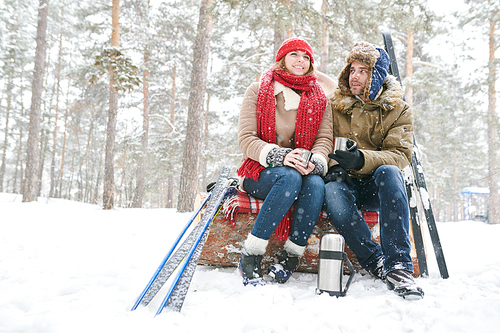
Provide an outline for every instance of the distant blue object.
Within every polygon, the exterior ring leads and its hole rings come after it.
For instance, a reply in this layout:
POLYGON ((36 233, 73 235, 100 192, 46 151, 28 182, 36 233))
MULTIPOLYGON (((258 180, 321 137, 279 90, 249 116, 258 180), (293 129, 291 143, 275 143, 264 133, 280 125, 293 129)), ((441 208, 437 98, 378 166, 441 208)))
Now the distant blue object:
MULTIPOLYGON (((486 202, 486 198, 482 197, 472 197, 476 195, 483 196, 488 196, 490 192, 489 188, 485 187, 476 187, 472 186, 463 188, 460 192, 463 196, 463 215, 465 220, 479 220, 483 222, 488 222, 488 205, 486 202)), ((500 184, 498 187, 500 194, 500 184)))
MULTIPOLYGON (((467 188, 463 188, 460 193, 463 194, 468 194, 485 195, 489 195, 489 188, 479 187, 465 187, 467 188)), ((500 185, 499 188, 499 193, 500 191, 500 185)))

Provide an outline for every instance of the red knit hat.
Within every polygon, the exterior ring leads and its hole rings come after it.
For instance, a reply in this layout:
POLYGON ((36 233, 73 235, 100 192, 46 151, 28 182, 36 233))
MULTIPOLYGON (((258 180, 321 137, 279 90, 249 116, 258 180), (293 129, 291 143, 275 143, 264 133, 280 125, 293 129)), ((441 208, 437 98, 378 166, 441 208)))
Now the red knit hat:
POLYGON ((285 40, 280 48, 277 53, 276 58, 276 62, 277 62, 284 56, 290 52, 295 51, 300 51, 304 52, 310 57, 311 63, 315 63, 314 62, 313 52, 311 46, 304 40, 297 38, 292 38, 285 40))

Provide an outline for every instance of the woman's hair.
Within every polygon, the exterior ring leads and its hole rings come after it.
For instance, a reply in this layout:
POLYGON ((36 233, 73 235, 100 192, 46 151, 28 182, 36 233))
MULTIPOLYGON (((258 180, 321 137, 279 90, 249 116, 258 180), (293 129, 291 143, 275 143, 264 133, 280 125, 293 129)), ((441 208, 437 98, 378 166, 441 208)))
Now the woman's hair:
MULTIPOLYGON (((285 59, 286 55, 285 55, 277 62, 276 63, 277 68, 282 69, 288 72, 289 72, 285 65, 285 59)), ((313 73, 314 71, 314 65, 312 61, 310 61, 310 65, 309 70, 303 75, 309 75, 313 73)))

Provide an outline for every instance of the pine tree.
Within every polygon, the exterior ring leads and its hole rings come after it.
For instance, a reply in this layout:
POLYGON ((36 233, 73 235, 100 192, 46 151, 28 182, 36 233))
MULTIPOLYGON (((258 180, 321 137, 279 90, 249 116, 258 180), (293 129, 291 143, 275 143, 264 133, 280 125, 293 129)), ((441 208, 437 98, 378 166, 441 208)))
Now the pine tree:
POLYGON ((37 44, 35 59, 34 75, 33 77, 29 132, 26 168, 26 177, 23 198, 23 202, 27 202, 36 201, 39 187, 38 170, 39 166, 40 150, 39 146, 40 142, 40 129, 41 105, 43 89, 43 79, 45 68, 44 64, 46 52, 46 36, 48 8, 48 0, 40 0, 38 13, 37 44))
POLYGON ((190 94, 188 110, 188 122, 182 162, 183 166, 181 174, 178 204, 177 209, 181 212, 192 211, 196 193, 198 189, 197 185, 199 158, 201 151, 203 124, 203 105, 206 89, 208 59, 212 29, 212 23, 211 8, 212 0, 202 0, 200 6, 200 11, 197 38, 194 48, 193 69, 192 68, 190 94))

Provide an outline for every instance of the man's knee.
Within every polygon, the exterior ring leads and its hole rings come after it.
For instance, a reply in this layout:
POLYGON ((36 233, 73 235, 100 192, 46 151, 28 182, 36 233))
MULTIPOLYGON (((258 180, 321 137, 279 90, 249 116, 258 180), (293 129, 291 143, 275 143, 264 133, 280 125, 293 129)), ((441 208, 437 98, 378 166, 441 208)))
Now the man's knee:
POLYGON ((341 182, 337 182, 333 181, 335 182, 330 182, 325 185, 325 203, 328 211, 345 210, 346 205, 353 204, 354 197, 350 191, 345 183, 341 182))
POLYGON ((347 191, 347 187, 341 182, 337 182, 333 181, 326 184, 325 185, 325 196, 328 197, 333 197, 333 198, 337 197, 347 191))
POLYGON ((399 185, 404 186, 404 179, 402 173, 399 168, 393 165, 383 165, 378 167, 374 175, 375 179, 379 186, 384 186, 389 184, 392 185, 399 185))

